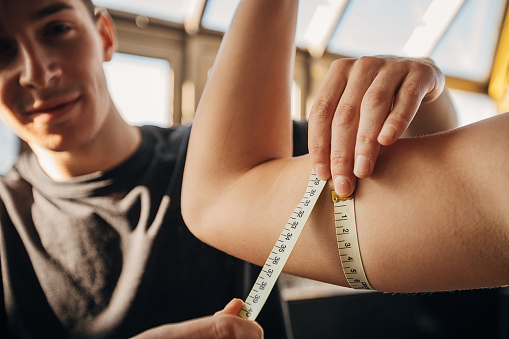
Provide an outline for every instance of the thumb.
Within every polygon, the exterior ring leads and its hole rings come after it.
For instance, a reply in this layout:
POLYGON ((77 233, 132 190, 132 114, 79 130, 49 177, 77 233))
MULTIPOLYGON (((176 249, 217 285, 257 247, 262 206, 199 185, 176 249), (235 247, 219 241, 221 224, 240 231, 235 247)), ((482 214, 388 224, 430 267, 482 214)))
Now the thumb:
POLYGON ((230 315, 238 316, 241 310, 244 305, 244 302, 240 299, 234 298, 236 299, 233 299, 226 305, 224 309, 218 312, 215 313, 217 314, 230 315))

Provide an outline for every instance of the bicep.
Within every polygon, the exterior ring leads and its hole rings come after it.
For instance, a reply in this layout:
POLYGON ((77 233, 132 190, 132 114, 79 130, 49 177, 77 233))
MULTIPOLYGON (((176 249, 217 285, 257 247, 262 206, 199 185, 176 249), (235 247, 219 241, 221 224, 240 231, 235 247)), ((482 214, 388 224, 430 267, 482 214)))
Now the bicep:
POLYGON ((373 278, 373 285, 380 290, 409 292, 463 289, 498 286, 508 282, 507 262, 509 258, 507 253, 508 215, 501 203, 506 197, 507 181, 509 173, 502 164, 509 165, 504 152, 508 145, 504 127, 507 123, 507 116, 489 120, 450 132, 422 138, 402 140, 382 152, 374 176, 360 182, 356 194, 357 216, 360 245, 368 276, 373 278))
MULTIPOLYGON (((509 254, 507 250, 509 215, 502 203, 508 200, 509 161, 504 158, 509 145, 504 128, 509 122, 509 116, 501 116, 474 125, 448 132, 420 138, 403 139, 383 149, 373 176, 359 181, 355 196, 357 226, 360 250, 368 279, 375 289, 396 292, 414 292, 489 287, 507 284, 509 254)), ((230 254, 262 266, 305 191, 311 168, 308 155, 265 162, 228 181, 212 198, 200 205, 200 220, 194 220, 192 230, 206 242, 230 254)), ((285 267, 287 273, 346 286, 339 258, 335 234, 333 204, 330 197, 332 185, 328 182, 285 267)))

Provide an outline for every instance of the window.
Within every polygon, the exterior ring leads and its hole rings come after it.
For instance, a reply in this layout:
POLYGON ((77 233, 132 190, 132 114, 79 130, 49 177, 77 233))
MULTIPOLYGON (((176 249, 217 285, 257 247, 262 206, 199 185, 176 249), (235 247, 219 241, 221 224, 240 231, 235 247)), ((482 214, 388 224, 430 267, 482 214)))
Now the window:
POLYGON ((485 94, 451 89, 450 92, 452 100, 458 114, 458 125, 462 126, 493 116, 497 114, 497 105, 489 96, 485 94))
POLYGON ((346 56, 356 56, 378 54, 401 54, 401 50, 422 17, 432 0, 425 0, 409 1, 405 0, 381 1, 370 2, 353 0, 349 2, 331 38, 328 48, 333 53, 346 56))
POLYGON ((469 1, 467 0, 452 23, 442 39, 437 45, 431 56, 437 63, 440 68, 449 76, 471 80, 477 82, 486 82, 489 78, 502 25, 502 20, 504 16, 506 1, 499 0, 485 1, 469 1))
POLYGON ((104 67, 108 81, 109 90, 120 112, 128 122, 135 125, 152 124, 164 127, 169 126, 173 123, 172 118, 173 115, 170 108, 173 107, 172 101, 173 85, 171 82, 172 74, 170 64, 165 60, 117 53, 109 63, 105 63, 104 67))
POLYGON ((240 0, 208 0, 203 16, 202 23, 203 27, 211 30, 223 32, 227 30, 235 12, 240 0))
MULTIPOLYGON (((360 0, 351 0, 347 6, 331 38, 328 48, 330 52, 346 56, 355 56, 379 54, 393 54, 402 55, 406 44, 414 31, 425 24, 425 16, 428 10, 440 3, 436 0, 397 0, 369 2, 360 0)), ((438 36, 438 44, 432 46, 430 57, 435 60, 446 75, 478 82, 486 81, 490 73, 506 4, 504 0, 482 1, 466 1, 456 1, 459 7, 448 7, 443 9, 451 11, 452 21, 444 26, 445 30, 443 36, 438 36)))
POLYGON ((196 1, 192 0, 152 0, 148 1, 142 0, 94 0, 94 5, 105 7, 111 9, 124 11, 138 14, 179 23, 183 23, 185 21, 187 14, 194 5, 196 1))

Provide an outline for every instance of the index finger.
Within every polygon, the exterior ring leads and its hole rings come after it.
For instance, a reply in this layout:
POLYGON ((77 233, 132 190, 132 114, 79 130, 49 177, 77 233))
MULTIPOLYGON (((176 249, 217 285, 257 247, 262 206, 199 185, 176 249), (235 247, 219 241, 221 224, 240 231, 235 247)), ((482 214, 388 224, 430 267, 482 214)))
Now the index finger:
POLYGON ((324 79, 320 89, 314 101, 310 112, 309 121, 308 144, 309 152, 312 166, 318 178, 322 180, 327 180, 331 177, 330 162, 331 140, 331 128, 332 122, 337 106, 346 86, 347 80, 347 74, 336 59, 332 64, 324 79))

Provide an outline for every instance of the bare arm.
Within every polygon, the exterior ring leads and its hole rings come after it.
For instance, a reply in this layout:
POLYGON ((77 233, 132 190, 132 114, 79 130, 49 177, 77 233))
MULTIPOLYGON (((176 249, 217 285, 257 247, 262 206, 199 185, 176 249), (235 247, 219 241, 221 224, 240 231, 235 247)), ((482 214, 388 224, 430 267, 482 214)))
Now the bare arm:
POLYGON ((406 58, 384 55, 356 58, 342 58, 333 62, 314 101, 309 117, 309 151, 313 167, 319 178, 323 180, 333 179, 336 192, 342 196, 350 196, 354 191, 357 178, 365 178, 371 175, 374 169, 380 147, 391 145, 401 136, 417 136, 445 130, 456 127, 456 113, 447 91, 444 91, 445 77, 430 58, 406 58))
MULTIPOLYGON (((292 212, 304 193, 311 168, 310 157, 291 158, 291 142, 289 107, 296 1, 257 0, 241 2, 234 22, 226 35, 201 101, 191 137, 185 173, 182 200, 183 216, 192 232, 207 243, 235 256, 262 265, 292 212)), ((509 282, 509 256, 507 248, 509 213, 503 204, 507 199, 508 162, 504 157, 509 141, 504 127, 509 125, 509 116, 504 115, 478 124, 441 134, 414 139, 403 139, 381 150, 374 176, 359 181, 356 196, 357 222, 360 248, 368 278, 374 288, 386 291, 427 291, 497 286, 509 282)), ((322 195, 285 268, 288 273, 347 286, 337 251, 333 219, 333 207, 328 193, 322 195)))
POLYGON ((427 291, 499 286, 509 282, 509 271, 507 267, 509 260, 507 247, 509 223, 507 210, 503 201, 507 198, 508 161, 504 150, 509 144, 505 131, 509 125, 509 115, 503 115, 474 125, 427 137, 401 140, 382 151, 377 169, 371 178, 360 180, 356 199, 360 244, 366 264, 372 275, 380 277, 379 289, 394 291, 427 291))

